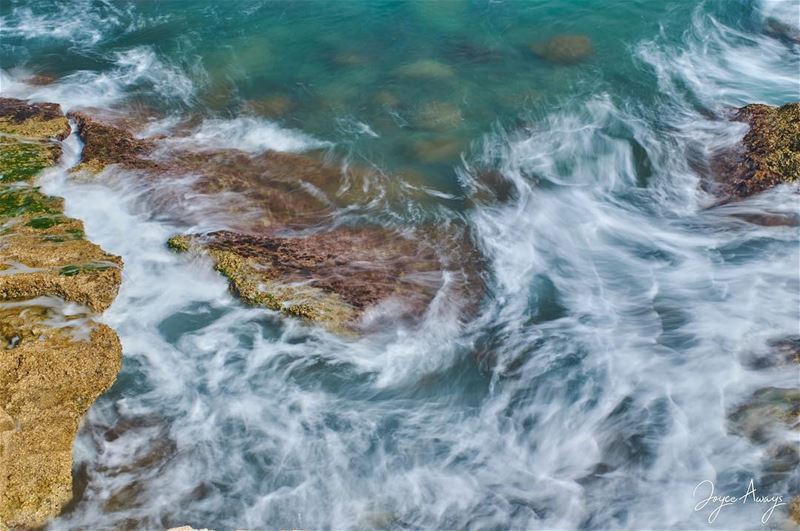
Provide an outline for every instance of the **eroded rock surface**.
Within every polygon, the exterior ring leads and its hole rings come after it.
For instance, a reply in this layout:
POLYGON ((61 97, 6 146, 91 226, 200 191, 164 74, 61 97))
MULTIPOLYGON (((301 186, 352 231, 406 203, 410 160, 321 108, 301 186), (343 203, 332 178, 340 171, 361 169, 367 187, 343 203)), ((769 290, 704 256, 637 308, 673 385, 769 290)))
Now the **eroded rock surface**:
POLYGON ((381 229, 341 229, 307 236, 287 237, 274 235, 258 236, 222 231, 201 235, 177 237, 170 240, 170 245, 178 251, 204 251, 214 260, 216 268, 230 280, 232 289, 246 302, 282 311, 291 315, 319 322, 335 332, 358 328, 365 312, 382 304, 392 304, 391 311, 395 317, 421 313, 442 283, 441 265, 430 247, 395 235, 387 240, 387 232, 381 229))
POLYGON ((789 103, 780 107, 757 104, 748 105, 738 110, 734 118, 749 124, 750 128, 738 148, 720 155, 714 162, 715 173, 721 182, 725 193, 737 197, 746 197, 782 183, 797 182, 800 177, 800 103, 789 103))
MULTIPOLYGON (((227 230, 173 237, 168 244, 176 250, 207 254, 214 261, 216 269, 229 279, 232 291, 246 302, 317 322, 336 332, 359 330, 385 311, 396 317, 420 316, 443 283, 446 270, 453 272, 466 284, 464 269, 475 269, 476 254, 470 245, 454 245, 460 257, 445 264, 433 250, 452 245, 453 233, 431 230, 424 238, 375 226, 355 228, 330 228, 339 209, 349 209, 385 199, 403 185, 390 181, 363 169, 346 170, 312 156, 268 151, 255 155, 232 149, 215 149, 195 143, 188 137, 139 139, 117 126, 99 123, 85 115, 75 114, 85 145, 85 169, 101 170, 110 165, 132 172, 130 176, 155 183, 168 178, 174 186, 160 187, 152 202, 164 204, 164 210, 185 223, 201 224, 217 218, 227 230), (203 195, 215 200, 184 203, 182 197, 166 198, 180 181, 190 183, 185 197, 203 195), (121 146, 127 150, 125 157, 110 155, 121 146)), ((399 197, 407 197, 415 191, 403 190, 399 197)))
POLYGON ((72 445, 82 417, 94 400, 114 381, 121 364, 121 345, 114 331, 105 325, 93 323, 84 316, 64 315, 58 301, 51 299, 49 307, 40 299, 32 302, 0 305, 0 412, 0 461, 0 525, 28 527, 38 526, 59 512, 72 496, 72 445))
POLYGON ((121 365, 121 348, 117 335, 108 327, 91 321, 92 312, 102 311, 112 303, 120 283, 122 260, 85 239, 82 222, 64 215, 62 199, 44 195, 34 181, 38 173, 55 163, 62 152, 59 141, 69 135, 69 125, 57 104, 29 104, 20 100, 0 98, 0 527, 39 527, 71 498, 72 444, 81 418, 96 397, 112 384, 121 365), (68 308, 64 301, 80 304, 84 309, 68 308))

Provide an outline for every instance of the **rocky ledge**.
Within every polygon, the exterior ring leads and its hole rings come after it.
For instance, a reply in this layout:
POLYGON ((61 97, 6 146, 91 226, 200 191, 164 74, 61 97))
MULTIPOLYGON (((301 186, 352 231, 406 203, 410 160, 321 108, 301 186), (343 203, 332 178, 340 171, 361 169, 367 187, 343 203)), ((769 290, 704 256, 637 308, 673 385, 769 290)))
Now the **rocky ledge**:
POLYGON ((91 318, 109 306, 115 297, 120 283, 122 260, 85 239, 82 222, 64 215, 63 200, 44 194, 36 184, 37 174, 56 163, 61 153, 60 141, 70 134, 69 122, 55 104, 29 104, 20 100, 0 98, 0 528, 37 527, 56 514, 71 497, 72 445, 82 417, 94 400, 113 383, 121 365, 121 345, 114 331, 91 318))
POLYGON ((723 194, 738 197, 747 197, 782 183, 797 182, 800 178, 800 103, 795 102, 776 107, 760 104, 753 104, 742 107, 734 115, 735 120, 745 122, 750 126, 740 145, 733 149, 719 155, 714 162, 714 173, 722 184, 723 194))
POLYGON ((446 281, 455 294, 454 304, 476 299, 474 287, 480 284, 475 272, 479 257, 462 228, 423 227, 415 231, 400 231, 373 225, 353 227, 339 226, 334 222, 338 211, 380 200, 392 200, 393 189, 375 181, 380 176, 352 167, 345 171, 313 156, 269 151, 253 155, 234 149, 211 149, 193 144, 188 136, 138 138, 119 122, 100 122, 84 113, 74 113, 78 131, 85 144, 83 162, 79 169, 101 178, 103 169, 113 167, 117 175, 123 174, 157 190, 150 206, 187 224, 207 223, 214 218, 228 230, 177 235, 167 242, 173 250, 211 257, 215 268, 229 280, 231 291, 248 304, 261 306, 319 324, 334 332, 347 334, 367 330, 383 319, 411 319, 421 316, 446 281), (211 196, 214 201, 194 201, 184 205, 179 194, 165 202, 165 194, 175 193, 156 184, 167 177, 172 183, 191 182, 183 197, 211 196))

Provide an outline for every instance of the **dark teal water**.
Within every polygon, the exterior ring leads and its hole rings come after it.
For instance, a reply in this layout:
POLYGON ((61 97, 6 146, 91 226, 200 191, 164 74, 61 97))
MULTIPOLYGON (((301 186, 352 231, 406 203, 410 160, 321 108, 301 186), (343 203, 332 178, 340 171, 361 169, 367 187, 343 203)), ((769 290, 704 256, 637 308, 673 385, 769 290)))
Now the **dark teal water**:
MULTIPOLYGON (((761 387, 798 388, 797 366, 778 364, 771 343, 798 334, 800 292, 797 226, 753 224, 752 215, 798 216, 797 192, 783 187, 739 203, 721 205, 702 189, 710 154, 741 139, 745 128, 726 119, 732 107, 752 102, 781 104, 798 99, 800 5, 796 0, 738 1, 563 0, 474 2, 450 0, 438 2, 0 2, 0 91, 5 95, 123 111, 135 118, 149 117, 149 133, 189 122, 192 141, 204 146, 301 151, 324 149, 329 158, 365 167, 424 193, 358 206, 357 215, 395 228, 428 222, 463 224, 485 258, 486 296, 470 321, 457 318, 444 291, 418 326, 398 325, 361 339, 340 339, 315 328, 238 304, 205 262, 188 263, 163 249, 165 239, 187 225, 151 214, 150 194, 124 175, 108 184, 71 182, 64 174, 51 176, 45 186, 67 199, 68 213, 84 219, 89 237, 126 260, 125 278, 118 300, 104 317, 122 336, 126 360, 117 384, 94 405, 75 447, 77 499, 51 528, 161 528, 184 524, 213 528, 638 529, 759 528, 766 507, 755 503, 726 506, 712 525, 708 508, 696 510, 699 483, 713 480, 718 492, 743 495, 752 477, 761 494, 793 495, 800 479, 794 466, 775 467, 774 453, 797 445, 796 432, 784 430, 767 441, 752 441, 730 424, 729 415, 761 387), (561 34, 586 36, 593 51, 573 65, 537 57, 530 47, 561 34), (54 76, 51 85, 29 85, 30 74, 54 76), (501 178, 491 187, 481 177, 488 168, 501 178)), ((771 529, 786 525, 786 505, 766 521, 771 529)))

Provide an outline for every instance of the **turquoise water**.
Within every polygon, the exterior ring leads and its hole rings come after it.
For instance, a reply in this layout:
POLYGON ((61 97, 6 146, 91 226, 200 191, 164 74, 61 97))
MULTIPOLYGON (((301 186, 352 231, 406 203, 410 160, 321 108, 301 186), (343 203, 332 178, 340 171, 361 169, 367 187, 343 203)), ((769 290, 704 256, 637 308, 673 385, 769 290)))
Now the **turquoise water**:
MULTIPOLYGON (((419 325, 398 323, 361 339, 342 338, 271 313, 241 306, 207 263, 173 256, 162 244, 174 232, 218 228, 219 219, 195 225, 151 198, 177 184, 162 179, 154 191, 124 172, 98 183, 75 183, 63 172, 46 177, 45 188, 66 198, 67 214, 85 219, 88 236, 126 261, 121 295, 103 318, 120 333, 126 356, 117 384, 93 406, 75 447, 76 499, 51 528, 160 528, 184 524, 212 528, 639 529, 758 528, 765 507, 735 503, 709 524, 709 510, 695 510, 697 484, 714 480, 718 492, 743 494, 751 477, 763 495, 798 493, 797 464, 777 469, 771 454, 797 443, 795 431, 757 442, 737 434, 728 416, 759 388, 798 388, 797 366, 777 363, 771 342, 798 336, 800 293, 796 190, 780 188, 738 203, 721 204, 704 190, 711 153, 739 141, 746 128, 726 119, 733 107, 752 102, 781 104, 798 99, 800 4, 794 0, 736 1, 563 0, 474 2, 1 2, 2 94, 124 112, 154 134, 183 124, 198 146, 321 152, 330 160, 373 169, 389 194, 397 182, 424 192, 338 209, 337 222, 354 218, 395 228, 447 223, 467 230, 483 258, 481 278, 487 287, 477 312, 465 320, 454 311, 444 288, 419 325), (530 48, 563 33, 589 37, 592 52, 573 65, 538 57, 530 48), (767 226, 746 221, 764 213, 790 222, 767 226), (28 84, 31 74, 54 76, 51 85, 28 84)), ((767 521, 771 529, 786 526, 785 505, 767 521)), ((199 211, 224 199, 196 198, 199 211)))

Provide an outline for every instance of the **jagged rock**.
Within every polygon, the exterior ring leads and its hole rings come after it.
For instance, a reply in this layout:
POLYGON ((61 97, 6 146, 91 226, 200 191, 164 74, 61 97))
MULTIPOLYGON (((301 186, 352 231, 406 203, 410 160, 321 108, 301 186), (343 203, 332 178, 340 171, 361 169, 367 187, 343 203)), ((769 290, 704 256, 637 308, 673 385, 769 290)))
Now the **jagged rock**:
POLYGON ((782 183, 795 182, 800 178, 800 103, 789 103, 780 107, 776 107, 760 104, 753 104, 743 107, 736 112, 733 119, 748 123, 750 128, 737 148, 719 155, 713 162, 714 172, 723 184, 723 193, 737 197, 746 197, 782 183))
POLYGON ((563 34, 551 38, 547 40, 534 43, 530 45, 530 49, 533 54, 540 58, 550 62, 569 65, 578 63, 593 55, 594 49, 590 39, 586 36, 582 35, 563 34))
POLYGON ((378 228, 360 229, 341 229, 305 236, 256 236, 225 231, 171 238, 168 244, 174 249, 204 251, 214 260, 216 269, 229 279, 232 290, 248 303, 263 306, 295 316, 318 322, 335 331, 353 330, 361 326, 360 320, 368 309, 391 300, 395 302, 393 310, 401 315, 420 314, 442 283, 441 265, 430 247, 378 228))
POLYGON ((0 133, 38 132, 36 136, 23 139, 0 137, 0 300, 32 298, 45 295, 52 295, 87 306, 100 312, 111 304, 121 280, 120 270, 122 263, 120 258, 109 254, 84 238, 82 222, 63 215, 63 200, 43 195, 33 183, 33 179, 38 172, 56 162, 61 148, 48 139, 60 137, 68 124, 63 114, 56 116, 60 109, 52 104, 27 105, 19 100, 3 99, 0 103, 0 133))
POLYGON ((0 99, 0 355, 0 527, 36 527, 58 512, 71 496, 72 444, 80 419, 97 396, 113 382, 121 365, 121 346, 115 333, 106 326, 91 322, 91 314, 67 316, 55 296, 99 311, 109 306, 116 294, 120 281, 121 258, 109 254, 85 239, 81 221, 64 216, 63 200, 42 194, 34 181, 37 173, 56 162, 61 152, 60 143, 71 128, 56 104, 33 104, 5 98, 0 99))
POLYGON ((136 138, 127 130, 96 121, 86 114, 81 112, 71 112, 68 116, 75 121, 84 144, 81 161, 79 168, 98 171, 108 165, 115 164, 121 164, 130 168, 155 170, 160 168, 158 162, 147 157, 154 149, 154 142, 136 138))
POLYGON ((15 304, 0 307, 0 341, 0 405, 13 423, 12 429, 0 430, 0 524, 25 527, 38 526, 57 513, 71 497, 72 444, 81 418, 96 398, 113 383, 121 365, 121 346, 115 332, 105 325, 63 315, 57 307, 15 304), (73 318, 75 326, 56 327, 50 323, 73 318))

